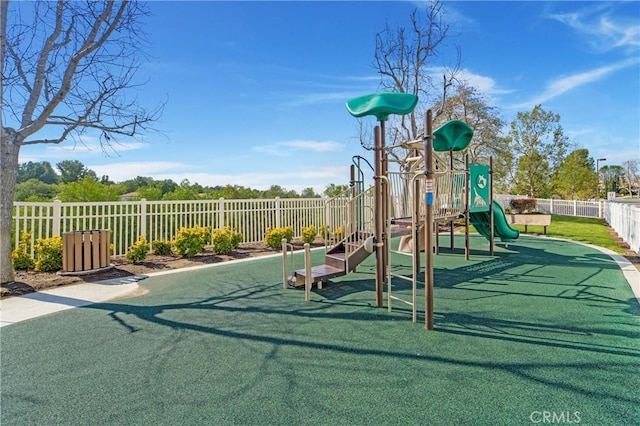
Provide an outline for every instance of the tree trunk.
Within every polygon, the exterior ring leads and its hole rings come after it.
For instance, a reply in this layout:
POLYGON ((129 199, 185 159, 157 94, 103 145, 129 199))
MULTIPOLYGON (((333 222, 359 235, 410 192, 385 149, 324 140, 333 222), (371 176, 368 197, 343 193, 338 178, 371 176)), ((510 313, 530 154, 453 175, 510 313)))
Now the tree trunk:
POLYGON ((19 166, 19 153, 22 141, 18 141, 19 135, 10 129, 3 128, 0 140, 0 254, 0 283, 9 283, 15 281, 15 276, 11 258, 11 254, 13 247, 11 243, 11 237, 13 217, 13 203, 16 184, 17 173, 19 166))

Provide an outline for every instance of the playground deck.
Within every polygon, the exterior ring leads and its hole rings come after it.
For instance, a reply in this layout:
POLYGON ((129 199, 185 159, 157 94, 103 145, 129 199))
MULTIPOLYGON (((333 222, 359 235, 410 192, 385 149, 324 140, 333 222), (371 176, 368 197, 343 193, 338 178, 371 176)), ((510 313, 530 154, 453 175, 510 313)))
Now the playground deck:
MULTIPOLYGON (((140 283, 150 292, 137 298, 101 303, 15 324, 1 329, 2 424, 241 424, 245 425, 290 424, 425 424, 492 425, 541 423, 544 416, 580 424, 640 424, 640 388, 639 306, 618 265, 605 253, 583 245, 543 238, 521 237, 507 248, 498 244, 494 257, 487 256, 485 238, 473 234, 471 259, 466 262, 460 248, 452 253, 444 246, 435 260, 435 331, 425 331, 421 323, 412 323, 407 308, 398 303, 392 312, 375 308, 373 255, 354 272, 315 289, 309 304, 300 289, 283 289, 280 257, 147 278, 140 283)), ((393 260, 393 272, 403 273, 407 259, 401 255, 393 260)), ((315 251, 314 260, 321 262, 324 252, 315 251)), ((405 292, 399 280, 395 293, 405 292)))

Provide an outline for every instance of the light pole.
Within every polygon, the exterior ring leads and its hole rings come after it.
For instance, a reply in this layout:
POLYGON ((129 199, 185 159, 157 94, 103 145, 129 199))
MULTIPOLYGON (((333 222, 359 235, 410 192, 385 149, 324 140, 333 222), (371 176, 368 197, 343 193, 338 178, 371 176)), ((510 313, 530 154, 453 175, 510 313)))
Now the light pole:
MULTIPOLYGON (((600 158, 596 160, 596 166, 597 180, 597 184, 596 199, 600 198, 599 197, 600 178, 600 174, 599 169, 600 171, 599 164, 601 162, 607 161, 606 160, 606 158, 600 158)), ((606 190, 606 185, 605 188, 606 190)))

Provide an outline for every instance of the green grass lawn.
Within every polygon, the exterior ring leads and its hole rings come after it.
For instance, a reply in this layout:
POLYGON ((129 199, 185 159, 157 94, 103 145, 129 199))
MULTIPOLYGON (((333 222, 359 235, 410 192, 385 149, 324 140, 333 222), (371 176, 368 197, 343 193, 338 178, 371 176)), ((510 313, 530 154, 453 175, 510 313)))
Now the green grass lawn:
MULTIPOLYGON (((551 237, 562 238, 592 244, 612 250, 618 253, 624 253, 624 250, 619 247, 609 234, 601 219, 558 215, 552 215, 551 225, 547 227, 547 235, 551 237)), ((528 225, 528 229, 529 233, 543 233, 543 226, 528 225)), ((514 228, 524 232, 524 225, 513 225, 514 228)))

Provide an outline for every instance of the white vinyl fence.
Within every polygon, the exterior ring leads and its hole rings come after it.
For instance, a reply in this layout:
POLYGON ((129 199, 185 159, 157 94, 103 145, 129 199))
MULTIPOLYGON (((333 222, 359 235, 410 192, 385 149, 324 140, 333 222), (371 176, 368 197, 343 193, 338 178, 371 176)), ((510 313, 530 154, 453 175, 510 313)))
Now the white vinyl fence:
POLYGON ((640 204, 634 204, 623 202, 607 202, 605 210, 605 219, 610 225, 636 253, 640 253, 640 204))
MULTIPOLYGON (((243 234, 243 243, 263 242, 267 228, 293 226, 295 236, 301 235, 302 227, 315 225, 317 229, 324 224, 326 199, 315 198, 301 199, 275 199, 160 201, 134 201, 79 203, 65 203, 58 201, 45 203, 35 202, 14 202, 12 242, 17 247, 20 234, 30 231, 32 246, 36 239, 62 235, 67 232, 109 228, 115 256, 124 255, 129 247, 141 236, 145 236, 148 241, 173 239, 179 229, 183 227, 207 226, 213 229, 228 226, 243 234)), ((327 212, 332 215, 340 212, 327 212)))
MULTIPOLYGON (((640 253, 640 201, 636 203, 625 201, 608 201, 602 200, 590 201, 543 199, 536 199, 537 203, 537 210, 544 213, 572 216, 603 218, 636 253, 640 253)), ((516 198, 528 198, 525 196, 503 195, 497 195, 493 198, 504 208, 509 207, 510 200, 516 198)))
MULTIPOLYGON (((603 200, 588 200, 584 201, 580 200, 570 200, 544 199, 536 198, 537 205, 536 210, 542 213, 560 215, 586 217, 604 218, 605 205, 607 202, 603 200)), ((503 195, 497 195, 493 198, 504 208, 508 208, 511 200, 517 198, 528 198, 525 196, 503 195)))
MULTIPOLYGON (((242 234, 244 243, 263 242, 267 228, 292 226, 296 237, 301 235, 303 226, 315 225, 317 230, 323 225, 346 222, 347 209, 337 209, 328 204, 328 200, 319 198, 289 199, 272 199, 161 201, 132 201, 87 203, 37 202, 14 202, 12 242, 15 248, 23 231, 31 233, 32 248, 36 239, 62 235, 66 232, 105 229, 110 230, 114 256, 124 255, 129 247, 142 235, 151 243, 156 240, 172 240, 181 227, 208 226, 214 229, 228 226, 242 234)), ((598 201, 574 201, 537 199, 538 210, 553 214, 604 218, 630 246, 636 253, 640 248, 640 206, 618 202, 598 201)), ((510 199, 518 196, 498 195, 494 198, 504 207, 508 207, 510 199)), ((363 211, 367 218, 371 213, 371 201, 363 211)))

